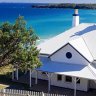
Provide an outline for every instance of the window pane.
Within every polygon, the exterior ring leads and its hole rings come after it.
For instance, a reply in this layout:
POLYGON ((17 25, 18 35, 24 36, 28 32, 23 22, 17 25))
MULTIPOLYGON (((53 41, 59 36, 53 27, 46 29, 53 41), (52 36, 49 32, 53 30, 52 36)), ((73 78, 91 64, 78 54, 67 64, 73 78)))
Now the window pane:
POLYGON ((42 72, 42 75, 46 75, 46 72, 42 72))
POLYGON ((68 76, 66 76, 66 82, 72 82, 72 77, 68 76))
POLYGON ((57 75, 57 80, 60 81, 62 80, 62 75, 57 75))

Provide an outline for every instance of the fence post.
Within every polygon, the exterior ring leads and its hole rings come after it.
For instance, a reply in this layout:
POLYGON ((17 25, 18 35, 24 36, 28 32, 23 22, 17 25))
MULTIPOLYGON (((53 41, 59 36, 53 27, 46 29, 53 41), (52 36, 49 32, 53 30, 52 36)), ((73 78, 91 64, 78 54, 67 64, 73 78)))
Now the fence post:
POLYGON ((42 96, 44 96, 44 92, 42 92, 42 96))
POLYGON ((3 96, 7 95, 6 94, 6 90, 4 88, 3 90, 3 96))
POLYGON ((68 95, 63 95, 55 94, 51 94, 42 92, 28 91, 19 90, 9 89, 3 89, 1 90, 0 91, 0 96, 14 96, 12 95, 16 96, 14 95, 18 96, 16 95, 21 96, 21 95, 24 96, 66 96, 68 95))

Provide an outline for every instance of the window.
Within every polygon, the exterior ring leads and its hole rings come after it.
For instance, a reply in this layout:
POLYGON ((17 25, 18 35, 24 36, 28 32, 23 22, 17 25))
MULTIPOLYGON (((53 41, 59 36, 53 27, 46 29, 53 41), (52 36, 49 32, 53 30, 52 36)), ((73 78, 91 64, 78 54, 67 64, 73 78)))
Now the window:
POLYGON ((66 56, 69 60, 70 59, 72 58, 72 53, 68 52, 67 51, 66 56))
POLYGON ((66 82, 72 82, 72 77, 68 76, 65 77, 66 82))
POLYGON ((60 81, 62 80, 62 75, 57 75, 57 80, 60 81))
POLYGON ((77 84, 80 84, 80 78, 76 78, 77 84))
POLYGON ((46 72, 42 72, 43 75, 46 75, 46 72))

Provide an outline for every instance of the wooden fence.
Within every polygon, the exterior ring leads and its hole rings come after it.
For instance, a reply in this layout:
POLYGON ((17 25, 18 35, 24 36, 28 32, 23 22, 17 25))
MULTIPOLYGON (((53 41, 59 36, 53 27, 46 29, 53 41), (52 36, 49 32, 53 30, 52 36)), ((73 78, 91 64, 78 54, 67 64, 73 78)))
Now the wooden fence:
POLYGON ((4 89, 0 90, 0 96, 68 96, 66 95, 62 95, 56 94, 52 94, 40 92, 30 91, 21 90, 7 89, 4 89))

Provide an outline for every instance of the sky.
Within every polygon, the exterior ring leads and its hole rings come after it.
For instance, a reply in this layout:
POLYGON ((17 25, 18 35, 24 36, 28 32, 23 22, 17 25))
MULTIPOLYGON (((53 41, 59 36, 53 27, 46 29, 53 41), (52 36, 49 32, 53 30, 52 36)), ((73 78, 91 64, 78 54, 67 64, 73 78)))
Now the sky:
POLYGON ((96 3, 96 0, 0 0, 0 4, 1 2, 10 3, 10 2, 17 3, 96 3))

